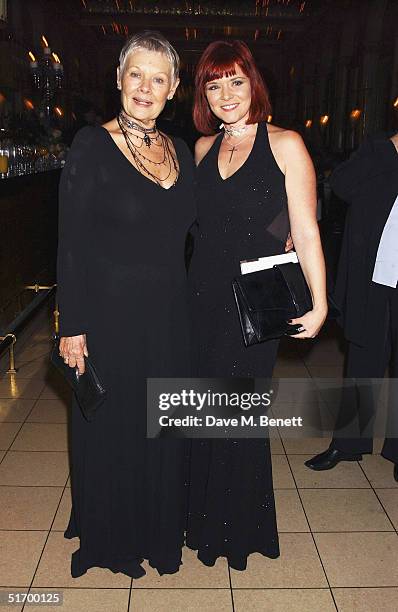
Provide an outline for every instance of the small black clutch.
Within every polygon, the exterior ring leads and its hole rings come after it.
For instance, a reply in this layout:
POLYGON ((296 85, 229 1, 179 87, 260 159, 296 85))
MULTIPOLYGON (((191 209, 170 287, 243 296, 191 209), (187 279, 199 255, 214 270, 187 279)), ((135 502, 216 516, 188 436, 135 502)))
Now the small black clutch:
POLYGON ((250 346, 264 341, 298 333, 299 325, 288 325, 287 320, 302 316, 313 308, 311 294, 299 264, 291 262, 277 265, 270 268, 238 276, 233 280, 232 285, 245 345, 250 346))
MULTIPOLYGON (((300 325, 287 324, 288 320, 300 317, 313 308, 312 297, 299 263, 290 262, 276 265, 270 268, 238 276, 232 281, 232 285, 245 347, 287 335, 293 335, 299 333, 300 325)), ((328 294, 328 319, 335 319, 340 316, 340 312, 332 297, 328 294)))
POLYGON ((50 356, 50 361, 65 378, 72 388, 74 392, 83 415, 87 421, 92 421, 97 411, 104 402, 106 395, 106 390, 101 382, 93 364, 90 358, 85 357, 85 372, 81 375, 78 374, 77 368, 73 368, 66 364, 59 353, 59 337, 55 337, 54 344, 50 356))

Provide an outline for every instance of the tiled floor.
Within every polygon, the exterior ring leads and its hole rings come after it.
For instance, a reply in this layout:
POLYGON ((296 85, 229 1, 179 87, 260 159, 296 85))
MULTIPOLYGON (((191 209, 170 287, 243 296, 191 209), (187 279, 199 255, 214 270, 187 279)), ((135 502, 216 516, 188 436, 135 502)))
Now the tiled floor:
MULTIPOLYGON (((256 554, 250 555, 247 571, 241 572, 230 569, 224 559, 219 559, 213 568, 204 567, 189 549, 184 549, 183 565, 177 574, 161 577, 146 565, 147 575, 138 581, 103 569, 93 569, 77 580, 70 577, 70 555, 78 547, 77 540, 66 540, 63 536, 70 509, 70 498, 67 435, 68 392, 58 377, 48 370, 49 328, 45 325, 33 334, 30 342, 17 357, 18 373, 12 379, 5 373, 0 377, 0 593, 10 589, 22 592, 46 592, 59 590, 63 592, 63 612, 207 612, 264 612, 327 612, 335 610, 343 612, 396 612, 398 608, 398 484, 393 480, 392 465, 378 455, 366 456, 362 462, 340 464, 333 470, 323 473, 310 472, 303 464, 305 458, 326 448, 328 440, 318 438, 294 439, 276 434, 272 441, 274 480, 280 537, 281 556, 274 561, 256 554)), ((305 382, 314 377, 340 377, 342 372, 342 353, 333 334, 325 333, 314 345, 305 345, 291 340, 283 345, 276 370, 276 376, 303 378, 303 395, 295 400, 305 402, 305 382)), ((6 609, 12 610, 29 609, 21 604, 6 609)), ((49 606, 35 605, 35 611, 48 610, 49 606)))

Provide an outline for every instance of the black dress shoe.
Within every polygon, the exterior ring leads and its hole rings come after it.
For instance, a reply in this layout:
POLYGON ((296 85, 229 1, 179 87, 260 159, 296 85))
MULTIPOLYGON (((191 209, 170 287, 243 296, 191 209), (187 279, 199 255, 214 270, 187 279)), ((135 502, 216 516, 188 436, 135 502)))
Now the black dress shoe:
POLYGON ((331 469, 335 467, 340 461, 353 461, 362 460, 362 454, 350 454, 344 453, 336 449, 327 448, 327 450, 321 453, 306 461, 305 464, 308 467, 316 471, 321 471, 331 469))
POLYGON ((398 483, 398 463, 395 463, 394 466, 393 473, 395 481, 397 481, 398 483))

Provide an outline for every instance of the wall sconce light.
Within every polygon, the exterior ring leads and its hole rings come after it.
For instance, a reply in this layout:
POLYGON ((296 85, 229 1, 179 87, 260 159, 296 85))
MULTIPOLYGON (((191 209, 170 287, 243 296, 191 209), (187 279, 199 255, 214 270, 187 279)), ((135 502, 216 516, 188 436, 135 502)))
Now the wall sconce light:
POLYGON ((350 118, 355 121, 358 120, 362 112, 362 110, 360 109, 353 109, 350 114, 350 118))

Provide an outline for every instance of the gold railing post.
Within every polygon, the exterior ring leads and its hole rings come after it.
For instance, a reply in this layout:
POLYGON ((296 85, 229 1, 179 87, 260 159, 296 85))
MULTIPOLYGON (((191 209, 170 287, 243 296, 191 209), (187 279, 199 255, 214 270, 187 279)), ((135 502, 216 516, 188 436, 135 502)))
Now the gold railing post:
MULTIPOLYGON (((12 338, 12 342, 9 348, 9 368, 7 371, 8 374, 16 374, 17 370, 15 367, 15 362, 14 345, 17 339, 15 334, 9 333, 4 336, 0 336, 0 341, 4 340, 9 337, 12 338)), ((48 286, 49 285, 42 285, 35 283, 34 285, 26 286, 25 285, 25 289, 33 290, 34 292, 38 294, 40 290, 47 290, 56 287, 56 284, 48 286)), ((59 330, 59 317, 58 304, 56 300, 54 314, 54 329, 57 334, 59 330)))
POLYGON ((13 339, 12 343, 9 348, 9 368, 7 371, 8 374, 13 374, 17 373, 17 371, 15 367, 14 345, 17 339, 15 335, 11 333, 9 333, 5 335, 7 336, 0 336, 0 340, 3 340, 7 338, 7 337, 11 337, 13 339))
POLYGON ((59 316, 58 303, 56 299, 55 308, 55 309, 53 313, 54 315, 54 328, 55 334, 59 335, 59 316))

